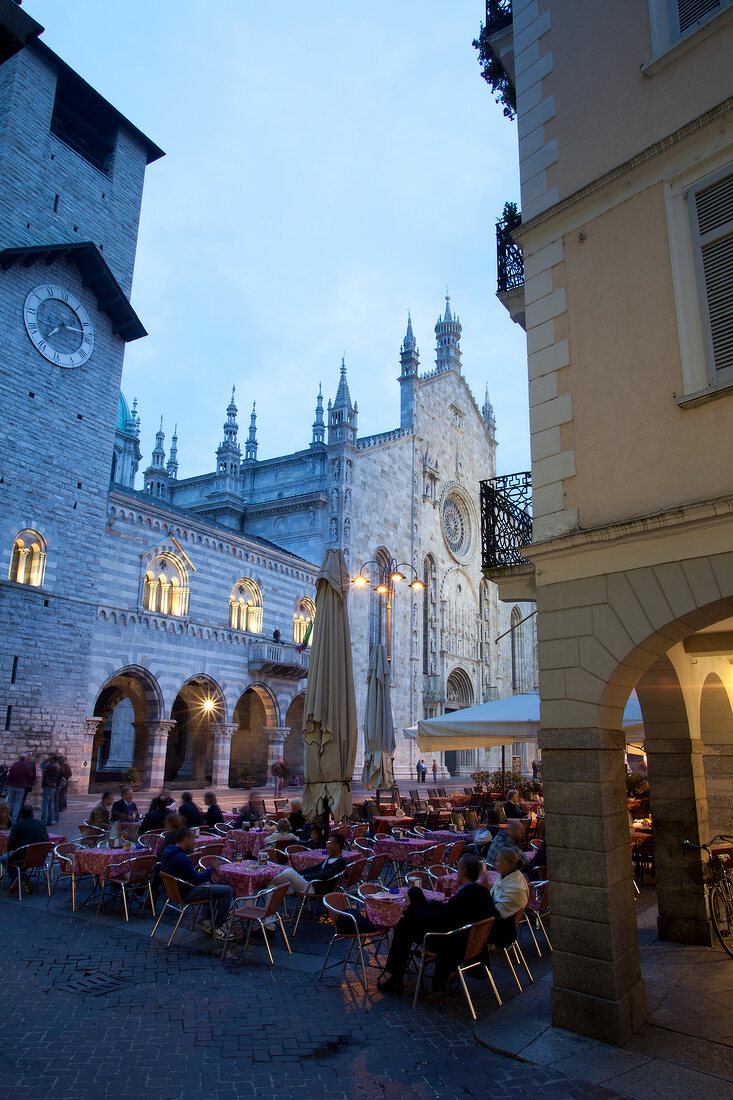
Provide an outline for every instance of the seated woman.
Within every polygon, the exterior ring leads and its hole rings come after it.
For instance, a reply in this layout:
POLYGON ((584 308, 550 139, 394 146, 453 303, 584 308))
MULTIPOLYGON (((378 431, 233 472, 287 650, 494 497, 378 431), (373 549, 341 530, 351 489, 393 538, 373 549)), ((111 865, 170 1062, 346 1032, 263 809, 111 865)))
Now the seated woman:
POLYGON ((308 847, 312 850, 321 849, 324 847, 324 832, 322 826, 318 824, 314 824, 310 826, 308 838, 305 842, 308 847))
POLYGON ((278 848, 283 851, 289 844, 297 842, 297 837, 291 832, 289 818, 281 818, 277 824, 276 830, 264 838, 261 844, 261 848, 266 849, 278 848))
POLYGON ((164 796, 159 796, 153 802, 153 807, 147 812, 140 825, 139 834, 141 835, 148 832, 160 832, 164 827, 165 821, 170 814, 164 796))
POLYGON ((222 812, 216 800, 216 795, 212 792, 206 792, 204 795, 204 803, 206 807, 203 817, 203 825, 211 827, 217 824, 221 824, 224 820, 222 812))
POLYGON ((294 797, 290 802, 290 812, 288 816, 290 827, 293 833, 301 834, 307 827, 308 823, 302 811, 302 800, 294 797))

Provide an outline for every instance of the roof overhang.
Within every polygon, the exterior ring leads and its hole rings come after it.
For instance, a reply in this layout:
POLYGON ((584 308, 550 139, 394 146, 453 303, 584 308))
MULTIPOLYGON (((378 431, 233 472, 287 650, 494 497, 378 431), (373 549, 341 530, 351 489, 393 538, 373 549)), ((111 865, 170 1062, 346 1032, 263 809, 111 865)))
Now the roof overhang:
POLYGON ((147 332, 96 245, 92 241, 62 244, 26 246, 6 249, 0 252, 0 268, 4 270, 17 265, 28 267, 38 264, 50 265, 55 262, 65 261, 74 264, 81 274, 83 285, 89 288, 96 298, 99 309, 109 318, 114 332, 127 342, 146 336, 147 332))
POLYGON ((13 0, 0 0, 0 64, 8 60, 26 46, 44 30, 43 26, 37 22, 13 0))

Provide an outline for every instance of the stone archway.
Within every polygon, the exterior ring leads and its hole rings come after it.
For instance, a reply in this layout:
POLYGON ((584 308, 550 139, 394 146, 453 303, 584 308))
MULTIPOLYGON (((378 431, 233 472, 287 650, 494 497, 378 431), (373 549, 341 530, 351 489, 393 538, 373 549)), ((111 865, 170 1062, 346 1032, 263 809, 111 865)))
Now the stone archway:
POLYGON ((172 707, 170 717, 173 725, 166 741, 164 780, 179 787, 207 785, 211 783, 213 774, 214 746, 213 725, 226 721, 226 704, 222 690, 212 678, 205 674, 198 674, 185 682, 178 691, 172 707))
POLYGON ((290 729, 284 741, 283 752, 283 758, 291 776, 298 776, 302 781, 304 758, 304 744, 303 737, 305 692, 301 692, 291 702, 286 713, 285 726, 290 729))
POLYGON ((249 782, 262 787, 269 781, 268 766, 270 743, 266 730, 279 727, 279 711, 277 700, 265 684, 253 684, 248 687, 239 699, 234 712, 235 731, 232 737, 229 776, 229 786, 240 787, 249 782))
POLYGON ((85 755, 90 761, 89 785, 95 789, 124 780, 131 769, 138 774, 140 782, 147 782, 149 769, 148 746, 150 729, 161 720, 163 712, 163 696, 158 682, 149 670, 141 666, 126 666, 113 674, 100 689, 93 710, 94 720, 88 721, 89 743, 85 748, 85 755))
POLYGON ((703 749, 703 765, 707 798, 710 833, 716 835, 729 832, 733 821, 733 712, 728 692, 719 674, 709 671, 703 684, 700 703, 700 730, 703 749))

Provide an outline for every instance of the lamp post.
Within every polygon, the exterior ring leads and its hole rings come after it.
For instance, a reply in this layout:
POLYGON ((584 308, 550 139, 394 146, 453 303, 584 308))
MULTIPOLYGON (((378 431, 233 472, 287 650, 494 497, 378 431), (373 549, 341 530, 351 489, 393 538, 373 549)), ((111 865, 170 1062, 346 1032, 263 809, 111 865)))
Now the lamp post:
MULTIPOLYGON (((386 627, 386 651, 387 659, 391 664, 391 635, 392 601, 395 585, 407 580, 407 576, 402 570, 409 570, 413 577, 407 586, 415 591, 423 590, 424 585, 413 566, 405 562, 397 562, 395 557, 383 560, 371 559, 361 565, 359 571, 351 582, 358 588, 372 588, 380 598, 386 597, 387 622, 386 627), (370 569, 375 579, 370 579, 368 573, 370 569)), ((382 617, 380 608, 378 619, 378 642, 382 643, 382 617)))

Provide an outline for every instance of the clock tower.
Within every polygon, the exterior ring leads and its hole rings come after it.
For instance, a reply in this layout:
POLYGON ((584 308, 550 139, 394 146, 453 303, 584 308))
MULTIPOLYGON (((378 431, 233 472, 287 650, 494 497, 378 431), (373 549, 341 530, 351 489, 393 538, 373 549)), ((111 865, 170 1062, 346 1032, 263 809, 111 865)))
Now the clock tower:
POLYGON ((58 748, 67 755, 81 790, 89 773, 88 734, 91 642, 97 607, 108 490, 125 343, 146 334, 129 301, 145 166, 163 153, 43 43, 34 42, 0 66, 0 320, 3 354, 0 394, 5 432, 0 448, 0 735, 5 759, 22 750, 42 754, 58 748))

